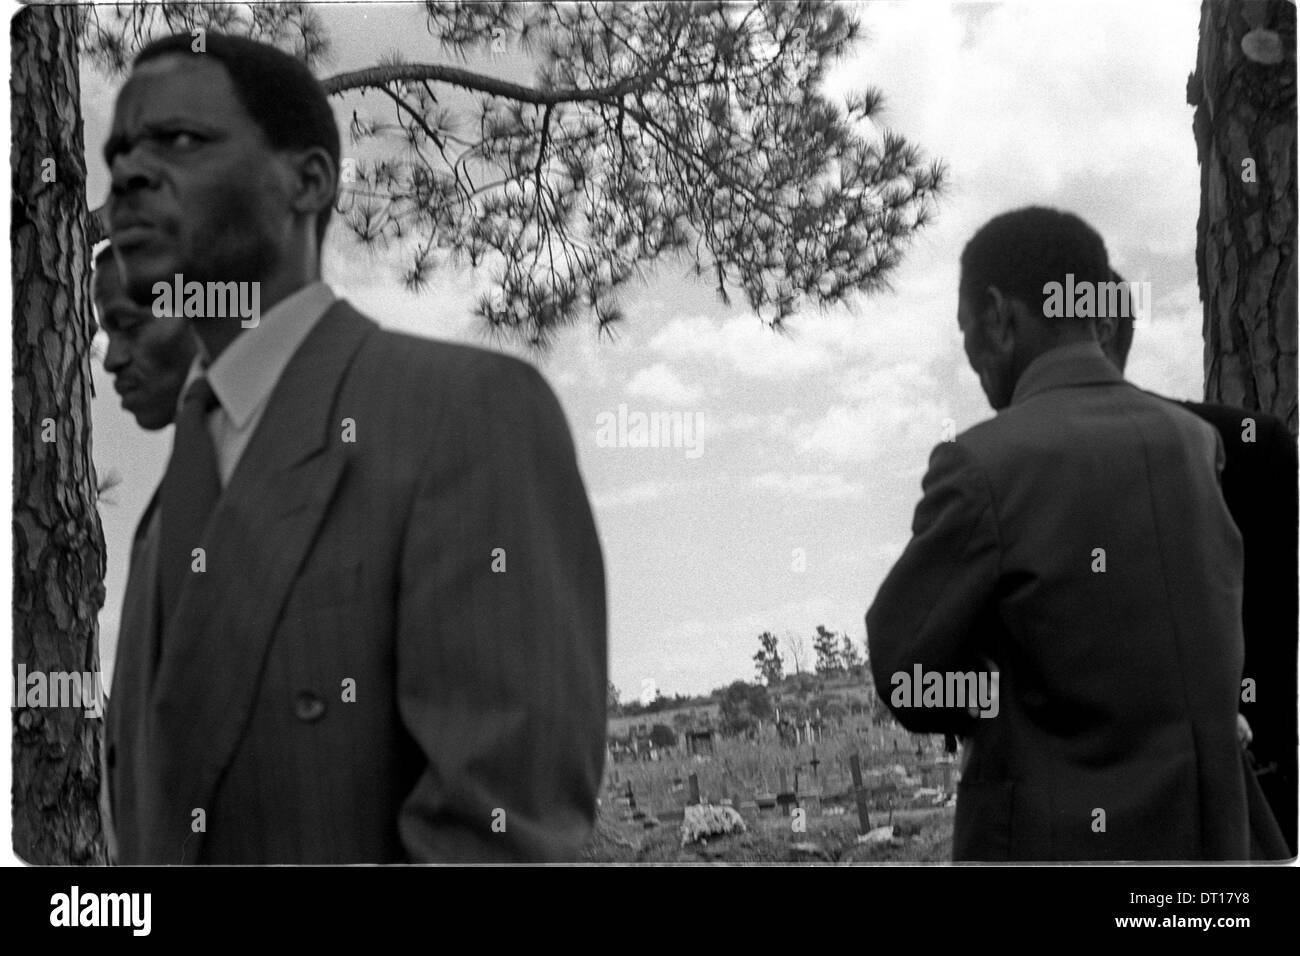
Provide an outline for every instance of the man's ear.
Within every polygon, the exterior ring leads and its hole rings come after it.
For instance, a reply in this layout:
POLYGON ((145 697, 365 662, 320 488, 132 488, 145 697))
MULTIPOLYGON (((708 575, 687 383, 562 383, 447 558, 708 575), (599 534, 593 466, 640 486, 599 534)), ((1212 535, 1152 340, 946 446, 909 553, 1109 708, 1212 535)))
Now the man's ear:
POLYGON ((339 172, 337 165, 327 151, 320 147, 313 147, 289 154, 294 176, 292 184, 291 205, 296 212, 316 215, 332 205, 336 196, 339 172))
POLYGON ((999 352, 1009 352, 1014 348, 1016 319, 1012 300, 1006 297, 997 287, 989 286, 986 291, 986 305, 981 317, 988 340, 999 352))
MULTIPOLYGON (((1119 319, 1117 315, 1104 314, 1094 319, 1094 326, 1097 339, 1103 350, 1109 354, 1117 337, 1119 319)), ((1107 313, 1111 310, 1101 310, 1107 313)))

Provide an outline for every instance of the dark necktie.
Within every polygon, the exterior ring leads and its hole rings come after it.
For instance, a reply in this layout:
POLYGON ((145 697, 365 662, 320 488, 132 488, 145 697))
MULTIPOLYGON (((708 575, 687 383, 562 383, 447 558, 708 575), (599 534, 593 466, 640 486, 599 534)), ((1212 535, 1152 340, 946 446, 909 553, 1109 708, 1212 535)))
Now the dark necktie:
POLYGON ((200 547, 205 528, 222 490, 215 449, 207 426, 207 414, 220 403, 206 378, 201 377, 193 381, 186 393, 176 423, 173 451, 163 480, 161 492, 161 568, 162 616, 164 627, 170 622, 185 583, 194 572, 194 549, 200 547))

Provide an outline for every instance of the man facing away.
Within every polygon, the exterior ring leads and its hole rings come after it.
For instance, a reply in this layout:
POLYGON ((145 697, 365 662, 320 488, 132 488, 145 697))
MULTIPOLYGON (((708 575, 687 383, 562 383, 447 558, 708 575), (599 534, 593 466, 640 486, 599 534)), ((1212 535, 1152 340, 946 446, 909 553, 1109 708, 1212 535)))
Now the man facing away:
MULTIPOLYGON (((1182 402, 1182 406, 1217 428, 1226 454, 1221 483, 1225 502, 1244 540, 1243 594, 1244 680, 1240 710, 1250 726, 1250 748, 1258 774, 1258 782, 1288 848, 1277 857, 1297 856, 1297 818, 1297 447, 1283 420, 1260 411, 1214 403, 1182 402)), ((1134 314, 1128 309, 1097 320, 1098 341, 1107 356, 1123 373, 1133 340, 1134 314)), ((1113 281, 1125 282, 1116 272, 1113 281)))
POLYGON ((1054 210, 1030 207, 997 217, 976 233, 962 254, 958 317, 967 357, 997 415, 934 449, 913 524, 913 538, 881 587, 866 619, 875 683, 903 725, 915 731, 965 734, 970 750, 958 792, 953 851, 954 860, 1242 860, 1249 856, 1245 777, 1235 726, 1242 668, 1241 540, 1219 492, 1222 451, 1216 431, 1189 412, 1130 386, 1100 351, 1093 326, 1094 307, 1048 294, 1107 282, 1109 269, 1104 242, 1082 219, 1054 210), (934 672, 951 687, 950 675, 985 673, 999 671, 998 707, 972 716, 965 699, 889 697, 895 675, 934 672))
POLYGON ((262 43, 208 33, 205 52, 193 52, 188 34, 156 41, 141 51, 118 98, 104 155, 111 171, 110 220, 115 256, 134 301, 162 303, 170 287, 206 291, 204 314, 189 316, 203 351, 188 375, 159 502, 157 575, 132 575, 128 601, 155 592, 158 622, 121 635, 107 734, 107 772, 120 863, 310 863, 552 860, 574 858, 592 823, 603 758, 606 658, 603 562, 567 425, 551 391, 532 366, 494 353, 389 333, 336 297, 320 279, 321 245, 338 186, 340 136, 322 88, 298 61, 262 43))

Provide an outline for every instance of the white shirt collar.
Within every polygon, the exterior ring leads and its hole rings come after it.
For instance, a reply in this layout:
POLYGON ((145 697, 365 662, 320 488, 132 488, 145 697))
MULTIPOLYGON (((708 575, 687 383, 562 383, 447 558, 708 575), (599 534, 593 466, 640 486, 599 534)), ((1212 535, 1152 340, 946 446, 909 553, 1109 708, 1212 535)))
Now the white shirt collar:
MULTIPOLYGON (((336 300, 333 290, 323 281, 317 280, 292 293, 260 317, 258 324, 241 332, 206 370, 207 378, 224 411, 236 429, 242 429, 269 398, 286 366, 303 341, 336 300)), ((182 398, 192 381, 204 373, 204 355, 195 358, 181 393, 182 398)))

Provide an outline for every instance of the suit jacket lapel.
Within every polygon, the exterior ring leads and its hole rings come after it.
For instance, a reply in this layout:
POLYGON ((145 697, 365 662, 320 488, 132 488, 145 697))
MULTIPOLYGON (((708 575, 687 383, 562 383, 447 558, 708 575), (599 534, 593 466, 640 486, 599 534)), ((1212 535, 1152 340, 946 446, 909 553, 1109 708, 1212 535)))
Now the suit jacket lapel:
POLYGON ((204 539, 206 569, 187 582, 165 636, 161 661, 150 702, 153 805, 141 809, 150 824, 148 860, 194 863, 203 835, 192 830, 193 811, 204 809, 250 718, 265 655, 290 589, 344 470, 345 456, 333 407, 349 363, 376 324, 340 301, 328 311, 288 363, 259 424, 213 514, 204 539))

